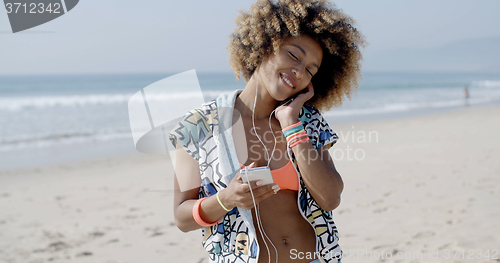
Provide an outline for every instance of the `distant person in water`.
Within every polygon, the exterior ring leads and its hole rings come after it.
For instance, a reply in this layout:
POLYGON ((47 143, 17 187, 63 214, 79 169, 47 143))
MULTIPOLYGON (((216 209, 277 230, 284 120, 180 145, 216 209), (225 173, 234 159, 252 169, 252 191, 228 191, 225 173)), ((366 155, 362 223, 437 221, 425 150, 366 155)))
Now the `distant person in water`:
POLYGON ((469 92, 467 84, 464 89, 465 101, 465 105, 466 107, 469 106, 469 95, 470 97, 469 92))

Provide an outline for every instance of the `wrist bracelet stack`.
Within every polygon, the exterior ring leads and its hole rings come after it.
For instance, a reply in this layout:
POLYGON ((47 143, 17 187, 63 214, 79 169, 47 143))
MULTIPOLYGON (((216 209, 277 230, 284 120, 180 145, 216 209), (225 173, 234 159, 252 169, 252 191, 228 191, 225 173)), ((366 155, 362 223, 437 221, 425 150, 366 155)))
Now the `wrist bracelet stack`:
POLYGON ((298 144, 309 140, 309 138, 304 129, 301 121, 299 120, 298 122, 287 127, 282 130, 283 133, 286 138, 288 144, 290 148, 292 148, 298 144))

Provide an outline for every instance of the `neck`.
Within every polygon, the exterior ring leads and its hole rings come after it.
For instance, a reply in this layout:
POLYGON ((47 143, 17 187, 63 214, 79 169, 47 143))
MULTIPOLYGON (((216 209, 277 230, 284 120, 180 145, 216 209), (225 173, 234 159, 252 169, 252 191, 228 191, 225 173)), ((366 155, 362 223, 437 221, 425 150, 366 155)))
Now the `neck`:
POLYGON ((255 73, 250 79, 243 90, 236 99, 235 108, 241 113, 242 117, 247 118, 252 118, 252 114, 254 106, 254 102, 256 93, 257 93, 257 102, 256 102, 254 115, 255 121, 261 121, 268 120, 273 110, 279 105, 279 101, 275 100, 268 92, 264 82, 260 79, 259 79, 257 88, 257 77, 255 73))

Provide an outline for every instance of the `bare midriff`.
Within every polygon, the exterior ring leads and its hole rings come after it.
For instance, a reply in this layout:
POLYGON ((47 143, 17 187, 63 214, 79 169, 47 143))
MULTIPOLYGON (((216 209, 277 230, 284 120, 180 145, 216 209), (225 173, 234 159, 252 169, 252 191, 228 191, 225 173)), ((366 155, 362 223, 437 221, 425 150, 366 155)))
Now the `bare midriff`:
POLYGON ((306 255, 314 255, 316 238, 315 233, 312 227, 299 212, 297 204, 297 191, 289 190, 280 190, 277 194, 262 201, 259 204, 260 217, 263 229, 274 245, 278 253, 278 261, 276 261, 276 251, 270 242, 266 239, 270 254, 268 252, 264 243, 262 235, 258 229, 257 218, 255 214, 255 208, 252 210, 253 222, 257 232, 257 236, 260 252, 258 263, 264 263, 269 262, 268 256, 272 257, 270 262, 288 263, 294 262, 298 263, 313 261, 310 259, 306 259, 306 255), (303 259, 300 259, 296 256, 300 251, 303 259))
MULTIPOLYGON (((267 240, 269 250, 269 254, 261 234, 258 228, 257 219, 255 212, 255 208, 252 209, 253 221, 257 234, 257 238, 260 251, 258 263, 268 263, 271 256, 271 262, 288 263, 288 262, 299 263, 313 261, 305 255, 315 255, 316 237, 313 228, 310 224, 301 214, 298 207, 297 198, 298 192, 293 190, 281 189, 275 194, 261 201, 259 205, 260 217, 263 229, 274 245, 278 253, 278 261, 276 261, 276 252, 271 243, 267 240), (293 254, 298 255, 299 253, 304 256, 300 259, 293 254)), ((253 127, 251 120, 243 118, 244 130, 233 130, 233 137, 235 141, 236 150, 240 163, 247 166, 255 161, 258 167, 267 165, 267 159, 261 157, 266 156, 265 149, 253 132, 249 132, 253 127), (246 140, 246 149, 241 145, 242 140, 246 140)), ((271 120, 273 132, 277 138, 276 150, 269 164, 270 170, 275 170, 285 166, 289 161, 286 142, 281 131, 280 122, 274 118, 271 120)), ((266 130, 270 133, 270 131, 267 121, 263 121, 254 123, 261 139, 266 146, 270 155, 274 145, 274 138, 270 134, 264 134, 266 130)), ((298 176, 294 173, 289 176, 298 176)))

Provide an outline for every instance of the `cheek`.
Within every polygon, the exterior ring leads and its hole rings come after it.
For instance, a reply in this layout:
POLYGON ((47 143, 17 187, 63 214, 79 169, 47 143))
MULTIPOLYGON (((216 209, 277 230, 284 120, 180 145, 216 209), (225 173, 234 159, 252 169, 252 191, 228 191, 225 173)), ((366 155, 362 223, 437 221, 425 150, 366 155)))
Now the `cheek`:
POLYGON ((307 92, 307 87, 310 83, 311 82, 311 78, 309 77, 304 79, 300 82, 299 87, 301 90, 301 92, 307 92))
POLYGON ((264 70, 264 73, 266 80, 271 82, 274 81, 279 74, 278 70, 275 64, 273 63, 268 63, 265 67, 261 68, 264 70))

